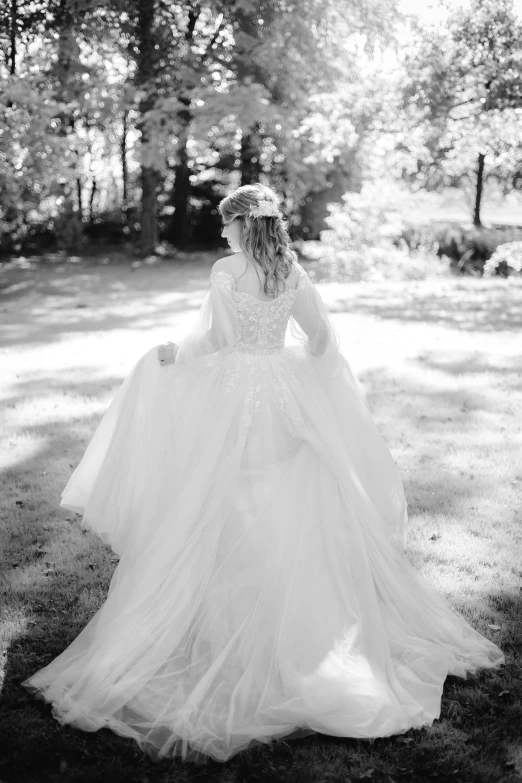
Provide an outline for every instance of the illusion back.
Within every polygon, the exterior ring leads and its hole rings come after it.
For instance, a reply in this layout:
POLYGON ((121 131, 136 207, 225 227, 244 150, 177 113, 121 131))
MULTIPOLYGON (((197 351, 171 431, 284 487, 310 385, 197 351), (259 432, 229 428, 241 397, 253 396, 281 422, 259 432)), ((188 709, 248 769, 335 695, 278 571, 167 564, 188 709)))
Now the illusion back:
POLYGON ((236 303, 241 330, 241 335, 235 347, 239 352, 253 354, 268 354, 280 352, 284 347, 286 329, 301 285, 302 277, 299 277, 296 287, 288 290, 272 300, 266 301, 258 299, 251 294, 235 290, 235 282, 233 276, 226 272, 221 271, 213 273, 211 277, 212 283, 229 288, 233 292, 236 303))

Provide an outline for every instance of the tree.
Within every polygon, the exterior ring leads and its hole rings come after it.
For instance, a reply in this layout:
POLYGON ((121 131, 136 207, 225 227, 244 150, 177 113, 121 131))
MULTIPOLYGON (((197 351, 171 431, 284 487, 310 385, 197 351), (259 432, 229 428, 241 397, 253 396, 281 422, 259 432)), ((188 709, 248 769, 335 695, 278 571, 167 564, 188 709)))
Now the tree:
POLYGON ((429 187, 469 177, 474 184, 473 221, 476 226, 481 226, 481 206, 484 182, 488 172, 505 183, 517 177, 522 168, 522 159, 519 133, 513 129, 522 119, 522 51, 519 44, 522 34, 522 27, 513 10, 512 0, 473 0, 469 8, 457 11, 448 18, 447 28, 439 31, 420 29, 415 50, 406 58, 405 68, 409 76, 404 94, 406 109, 410 111, 407 129, 413 132, 413 144, 404 137, 402 143, 403 161, 408 155, 418 161, 410 173, 429 187), (508 172, 506 165, 508 158, 512 166, 508 172))
POLYGON ((173 95, 171 82, 169 91, 171 96, 169 103, 172 104, 172 98, 176 100, 173 130, 177 139, 174 161, 170 166, 173 174, 173 184, 169 200, 173 213, 167 231, 168 239, 180 246, 185 245, 188 237, 188 212, 190 193, 190 160, 189 147, 194 119, 194 103, 201 100, 208 90, 213 90, 212 79, 209 80, 209 69, 216 51, 220 46, 220 41, 224 26, 224 16, 221 10, 221 2, 205 5, 187 3, 185 8, 180 8, 184 13, 182 18, 178 12, 177 24, 171 30, 171 35, 176 37, 175 45, 171 49, 175 58, 169 70, 176 74, 173 95))
POLYGON ((157 194, 158 174, 151 158, 151 137, 146 115, 153 108, 155 87, 154 83, 155 67, 157 57, 155 29, 157 24, 155 0, 137 0, 135 36, 136 46, 136 69, 135 84, 139 91, 141 98, 139 104, 140 120, 138 126, 141 136, 141 244, 143 252, 148 253, 153 251, 157 243, 157 194))
MULTIPOLYGON (((347 7, 336 0, 302 0, 298 3, 285 0, 237 0, 231 3, 180 3, 177 7, 176 27, 171 33, 173 43, 167 48, 169 84, 159 87, 159 98, 150 117, 158 137, 162 137, 164 151, 174 146, 168 140, 175 137, 176 143, 172 158, 166 155, 167 183, 172 182, 169 201, 174 212, 168 227, 168 239, 180 245, 186 240, 189 224, 187 219, 189 198, 197 184, 199 161, 206 157, 220 185, 219 172, 225 162, 239 178, 237 185, 268 177, 284 192, 289 206, 299 207, 295 181, 299 165, 304 175, 313 178, 312 163, 309 171, 299 163, 305 156, 296 139, 305 142, 309 114, 318 115, 317 95, 334 93, 346 112, 347 105, 337 87, 338 78, 353 78, 354 71, 343 75, 348 57, 344 46, 346 38, 355 34, 361 38, 360 28, 364 26, 367 42, 383 34, 395 12, 392 2, 383 13, 383 5, 366 0, 358 0, 347 7), (198 150, 197 159, 191 158, 188 151, 189 144, 198 150)), ((334 133, 339 137, 349 124, 342 116, 334 133)), ((345 148, 337 160, 328 162, 329 171, 336 172, 345 148)), ((344 147, 350 147, 352 134, 345 136, 344 147)), ((328 185, 327 176, 321 180, 321 187, 328 185)))
POLYGON ((40 225, 48 231, 75 223, 92 236, 92 223, 101 217, 116 221, 140 202, 140 221, 129 218, 126 232, 141 224, 142 251, 153 252, 160 234, 181 245, 189 238, 195 213, 215 224, 215 204, 230 186, 260 178, 270 181, 284 194, 286 209, 298 214, 305 198, 331 192, 328 187, 339 173, 338 188, 344 188, 346 171, 352 173, 376 103, 365 99, 355 45, 350 52, 346 43, 384 37, 394 15, 394 3, 370 0, 167 0, 11 0, 0 14, 0 45, 5 55, 0 62, 0 124, 9 131, 1 135, 0 220, 16 215, 18 238, 40 225))
POLYGON ((7 72, 11 77, 18 73, 20 61, 23 57, 28 43, 32 42, 44 23, 46 8, 45 0, 8 0, 0 6, 0 47, 7 72))

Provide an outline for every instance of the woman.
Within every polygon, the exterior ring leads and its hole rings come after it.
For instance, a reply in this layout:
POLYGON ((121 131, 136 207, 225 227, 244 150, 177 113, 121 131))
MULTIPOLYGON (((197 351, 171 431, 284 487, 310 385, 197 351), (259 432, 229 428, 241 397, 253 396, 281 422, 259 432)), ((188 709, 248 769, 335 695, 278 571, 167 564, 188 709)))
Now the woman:
POLYGON ((62 654, 22 684, 52 704, 56 719, 92 732, 104 726, 133 739, 154 758, 180 755, 183 759, 224 761, 252 743, 319 733, 354 738, 384 737, 431 724, 439 715, 443 683, 448 674, 460 676, 505 662, 500 648, 481 635, 417 574, 402 552, 406 504, 397 468, 371 417, 363 392, 341 352, 320 295, 294 257, 275 193, 259 184, 241 187, 220 203, 224 231, 234 254, 216 262, 196 329, 180 343, 153 348, 140 358, 122 384, 64 490, 61 505, 83 514, 82 525, 95 531, 120 557, 106 600, 82 632, 62 654), (285 345, 286 331, 295 342, 285 345))

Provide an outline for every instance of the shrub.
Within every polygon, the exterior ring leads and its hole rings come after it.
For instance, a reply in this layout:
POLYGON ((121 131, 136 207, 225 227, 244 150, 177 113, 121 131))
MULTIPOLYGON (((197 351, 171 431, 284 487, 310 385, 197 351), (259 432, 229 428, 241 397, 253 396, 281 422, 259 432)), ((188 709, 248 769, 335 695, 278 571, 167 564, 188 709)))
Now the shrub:
POLYGON ((325 219, 329 228, 321 233, 321 240, 339 250, 362 250, 369 246, 374 246, 389 242, 403 229, 403 222, 397 207, 397 194, 392 192, 392 188, 365 183, 360 193, 349 192, 342 196, 342 203, 328 204, 330 214, 325 219))
POLYGON ((484 266, 484 275, 489 276, 498 275, 506 277, 513 275, 522 275, 522 241, 516 241, 499 245, 484 266))
POLYGON ((321 240, 326 246, 321 258, 316 263, 316 273, 323 279, 352 281, 375 280, 410 280, 450 274, 448 258, 441 259, 419 240, 415 250, 410 250, 406 241, 399 239, 405 227, 399 210, 407 196, 398 189, 388 185, 366 183, 360 193, 348 193, 342 196, 342 204, 329 204, 330 214, 326 219, 329 228, 321 233, 321 240))
POLYGON ((322 249, 323 252, 308 253, 309 248, 303 248, 304 258, 307 262, 307 268, 312 269, 317 279, 340 282, 421 280, 436 277, 448 276, 452 274, 448 259, 418 251, 410 252, 393 247, 380 246, 376 247, 367 247, 361 250, 335 250, 331 247, 322 249))
MULTIPOLYGON (((522 240, 522 229, 511 226, 497 226, 493 228, 481 228, 467 227, 450 223, 430 223, 405 226, 400 236, 396 241, 399 245, 403 240, 410 249, 422 247, 429 249, 440 257, 446 256, 450 259, 453 270, 462 274, 481 275, 489 264, 489 260, 499 246, 510 242, 522 240)), ((499 274, 503 274, 501 266, 499 274)))
POLYGON ((59 249, 70 250, 79 250, 85 243, 85 238, 83 229, 83 225, 77 213, 70 211, 62 213, 55 221, 55 236, 57 245, 59 249))

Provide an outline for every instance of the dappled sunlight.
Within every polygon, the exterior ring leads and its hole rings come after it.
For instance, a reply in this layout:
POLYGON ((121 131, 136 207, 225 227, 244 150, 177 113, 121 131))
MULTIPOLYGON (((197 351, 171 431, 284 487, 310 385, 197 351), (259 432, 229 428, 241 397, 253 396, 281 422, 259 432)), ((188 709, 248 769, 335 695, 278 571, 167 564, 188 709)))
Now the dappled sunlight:
MULTIPOLYGON (((522 402, 519 335, 513 330, 477 332, 461 328, 448 311, 434 319, 400 318, 400 290, 391 286, 389 303, 382 288, 368 311, 369 288, 363 297, 356 286, 333 287, 329 284, 320 287, 326 301, 335 308, 333 319, 347 357, 360 378, 379 427, 399 467, 408 501, 407 556, 425 578, 482 633, 500 645, 510 659, 520 648, 520 522, 522 402)), ((89 306, 64 310, 74 321, 60 323, 56 309, 46 321, 45 305, 26 293, 10 300, 2 315, 20 327, 11 345, 4 336, 0 396, 5 437, 0 454, 0 470, 5 488, 0 504, 7 522, 1 534, 5 574, 2 617, 6 666, 3 696, 11 705, 35 709, 18 684, 27 674, 53 659, 74 639, 103 601, 118 558, 94 536, 79 527, 79 516, 59 506, 61 492, 121 382, 144 352, 188 329, 205 292, 207 269, 190 273, 189 283, 177 272, 178 289, 169 291, 173 274, 167 268, 141 277, 139 287, 118 287, 117 272, 104 268, 96 284, 99 292, 78 298, 89 306), (129 303, 119 301, 120 292, 133 300, 129 303)), ((360 742, 323 736, 306 740, 305 751, 345 759, 348 747, 360 754, 360 742)), ((62 740, 95 750, 100 739, 65 728, 48 729, 51 746, 62 740)), ((420 314, 428 292, 414 284, 402 293, 409 298, 410 312, 420 314)), ((128 741, 112 736, 107 741, 115 754, 129 754, 128 741)), ((377 740, 367 752, 377 754, 394 739, 377 740)), ((466 693, 467 681, 457 681, 457 693, 466 693)), ((294 741, 291 752, 298 760, 300 744, 294 741)), ((431 735, 427 731, 421 735, 429 745, 431 735)), ((487 291, 480 293, 486 308, 487 291)), ((277 752, 285 754, 284 742, 277 752)))
MULTIPOLYGON (((300 3, 252 2, 35 3, 10 0, 0 12, 0 420, 0 641, 0 783, 15 783, 298 783, 399 782, 509 783, 522 773, 522 531, 522 205, 521 82, 522 0, 308 0, 300 3), (289 441, 276 450, 279 484, 291 493, 293 484, 283 471, 296 450, 319 460, 302 499, 311 519, 296 519, 295 538, 287 513, 248 530, 264 533, 276 593, 263 586, 255 610, 270 613, 284 584, 290 598, 277 607, 274 654, 264 655, 264 622, 258 635, 237 619, 260 580, 227 568, 240 551, 204 525, 189 533, 180 568, 198 551, 211 562, 215 544, 225 566, 215 569, 217 591, 204 591, 205 566, 190 569, 186 593, 196 600, 193 624, 179 604, 182 633, 201 640, 201 649, 235 662, 199 675, 197 643, 187 646, 186 667, 197 687, 178 715, 173 706, 186 689, 166 688, 171 714, 158 678, 178 674, 168 636, 177 626, 159 601, 138 621, 148 582, 126 547, 123 561, 137 567, 128 591, 138 594, 130 630, 126 610, 106 626, 137 664, 116 676, 106 655, 100 667, 90 654, 63 683, 65 710, 36 699, 27 678, 60 655, 105 602, 118 556, 80 523, 83 516, 60 506, 61 495, 114 398, 134 369, 77 479, 85 501, 94 480, 101 492, 91 514, 111 526, 130 518, 152 545, 153 533, 186 525, 173 507, 213 515, 212 499, 227 498, 233 399, 241 410, 241 371, 235 398, 218 372, 214 396, 190 374, 156 362, 156 347, 169 341, 182 343, 196 323, 213 264, 241 247, 277 278, 290 249, 320 287, 345 356, 366 393, 371 413, 397 465, 407 499, 406 557, 424 578, 506 655, 506 666, 444 681, 440 716, 432 725, 366 741, 311 732, 310 725, 337 726, 341 735, 354 733, 331 705, 337 696, 361 721, 375 709, 418 725, 438 711, 446 644, 431 655, 427 638, 437 637, 437 614, 421 613, 423 590, 396 591, 376 532, 405 500, 386 450, 360 408, 351 419, 340 397, 362 401, 347 369, 325 395, 338 393, 339 415, 329 423, 321 397, 303 418, 296 414, 328 361, 298 357, 296 367, 311 369, 294 401, 281 378, 268 385, 253 371, 246 399, 254 414, 266 391, 286 420, 306 433, 304 450, 289 441), (350 591, 340 589, 366 564, 373 574, 377 617, 391 595, 397 615, 382 637, 361 613, 386 669, 346 650, 348 688, 335 687, 343 658, 328 635, 329 622, 345 618, 350 591), (255 695, 268 705, 293 685, 280 652, 288 648, 289 671, 321 645, 321 676, 309 684, 318 697, 281 715, 252 709, 253 720, 240 720, 255 695), (314 552, 334 564, 346 541, 347 551, 324 607, 317 602, 321 569, 310 577, 310 593, 287 590, 314 552), (74 704, 67 688, 90 672, 116 687, 99 687, 121 725, 74 704), (326 499, 343 496, 334 513, 313 512, 314 480, 324 489, 345 458, 357 468, 332 483, 326 499), (219 493, 195 492, 192 480, 168 484, 161 482, 162 465, 172 479, 174 462, 219 493), (350 539, 371 500, 377 510, 361 541, 361 563, 350 539), (229 746, 224 763, 196 756, 207 740, 229 746), (206 596, 222 598, 225 627, 189 583, 194 579, 206 596), (166 759, 155 756, 156 731, 138 747, 132 732, 143 732, 151 715, 166 759), (284 733, 293 714, 306 717, 301 740, 284 733), (258 663, 266 660, 275 679, 257 689, 258 663), (335 453, 336 421, 350 433, 343 453, 335 453), (226 644, 227 622, 254 644, 226 644), (218 442, 224 443, 219 476, 208 465, 218 442), (383 709, 381 679, 392 687, 395 667, 397 688, 383 709), (163 728, 171 721, 180 741, 170 748, 163 728), (372 688, 365 681, 379 685, 368 706, 356 699, 372 688), (403 650, 393 625, 402 630, 412 609, 403 650), (213 708, 223 700, 237 683, 230 709, 213 708), (157 628, 158 646, 143 629, 150 619, 157 628), (325 534, 313 541, 314 522, 321 516, 325 534), (320 446, 312 422, 332 436, 320 446), (199 714, 206 680, 213 692, 199 714), (282 529, 285 558, 273 545, 282 529), (140 673, 149 708, 141 710, 140 673), (317 634, 306 644, 315 610, 317 634), (395 476, 387 509, 387 475, 395 476), (375 478, 382 491, 363 493, 375 478), (296 595, 304 620, 290 608, 296 595), (198 433, 212 433, 201 451, 198 433), (130 638, 117 633, 120 619, 130 638)), ((276 441, 279 413, 260 423, 259 449, 252 443, 253 489, 267 482, 258 465, 265 441, 276 441)), ((160 550, 150 590, 167 589, 162 568, 174 579, 171 548, 160 550)), ((460 623, 462 659, 473 657, 473 636, 460 623)), ((260 306, 255 330, 271 327, 260 306)), ((220 330, 214 313, 206 345, 220 330)), ((178 359, 198 351, 187 341, 178 359)), ((86 687, 87 704, 99 692, 86 687)))
POLYGON ((73 334, 90 334, 98 332, 104 336, 118 330, 185 329, 184 318, 198 308, 207 289, 210 265, 195 265, 188 270, 167 265, 130 272, 129 267, 107 266, 96 267, 94 272, 82 274, 82 266, 71 269, 67 267, 38 268, 24 271, 25 280, 11 283, 9 279, 14 273, 3 272, 1 282, 2 304, 0 312, 4 325, 0 346, 19 346, 69 340, 73 334))
POLYGON ((29 429, 25 429, 19 432, 12 432, 7 438, 7 442, 5 448, 0 451, 0 469, 9 468, 13 469, 18 466, 22 466, 29 460, 37 459, 39 454, 45 447, 48 437, 43 433, 38 434, 29 429))
POLYGON ((522 280, 512 278, 506 279, 461 278, 461 280, 432 280, 406 283, 372 284, 361 283, 344 286, 340 284, 331 284, 331 311, 350 311, 355 307, 358 312, 373 315, 384 320, 397 320, 401 322, 421 322, 446 326, 461 331, 485 332, 518 331, 522 326, 522 280))
POLYGON ((522 289, 501 284, 472 280, 448 290, 448 282, 384 287, 364 285, 346 286, 348 297, 341 298, 338 284, 324 286, 346 354, 363 382, 374 415, 403 476, 408 507, 407 551, 414 565, 453 604, 480 625, 480 630, 496 640, 499 633, 487 628, 496 612, 499 594, 518 595, 521 572, 512 558, 522 547, 520 528, 522 473, 522 348, 518 326, 522 289), (497 315, 502 305, 509 322, 497 315), (464 305, 459 315, 459 298, 464 292, 464 305))

